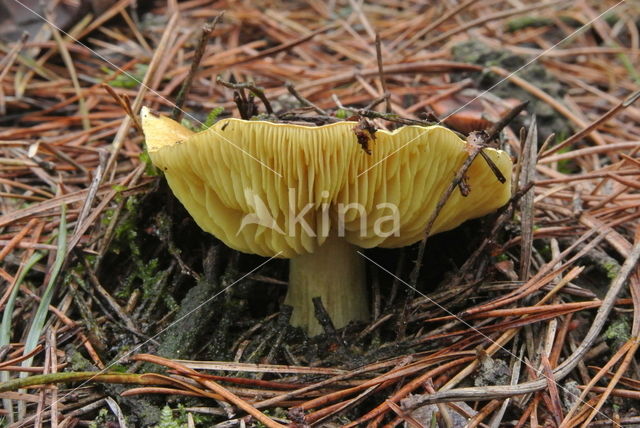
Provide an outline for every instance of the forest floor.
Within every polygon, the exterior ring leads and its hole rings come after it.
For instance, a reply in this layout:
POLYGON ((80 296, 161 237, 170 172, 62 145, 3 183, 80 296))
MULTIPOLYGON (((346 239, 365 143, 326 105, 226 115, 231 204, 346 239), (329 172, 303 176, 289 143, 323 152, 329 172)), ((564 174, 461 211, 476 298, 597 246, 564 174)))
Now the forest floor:
MULTIPOLYGON (((0 8, 0 134, 0 426, 219 426, 316 426, 507 427, 640 426, 640 367, 637 354, 640 331, 640 106, 640 4, 633 1, 478 1, 450 2, 322 0, 270 1, 60 2, 43 12, 39 3, 2 0, 0 8), (252 92, 219 84, 218 77, 228 82, 248 82, 263 89, 276 120, 314 115, 304 99, 328 117, 368 117, 377 129, 395 129, 408 119, 443 124, 462 134, 490 128, 521 102, 530 102, 501 132, 499 144, 514 159, 513 199, 499 212, 428 239, 414 288, 411 283, 421 243, 404 248, 365 250, 372 319, 336 331, 325 321, 325 333, 311 338, 289 324, 290 311, 280 309, 287 287, 288 261, 238 253, 198 227, 150 163, 136 118, 142 106, 169 115, 186 78, 194 80, 184 103, 184 124, 198 130, 213 118, 240 117, 234 97, 252 92), (224 12, 207 39, 197 71, 190 71, 204 26, 224 12)), ((256 96, 255 107, 264 115, 266 106, 256 96)))

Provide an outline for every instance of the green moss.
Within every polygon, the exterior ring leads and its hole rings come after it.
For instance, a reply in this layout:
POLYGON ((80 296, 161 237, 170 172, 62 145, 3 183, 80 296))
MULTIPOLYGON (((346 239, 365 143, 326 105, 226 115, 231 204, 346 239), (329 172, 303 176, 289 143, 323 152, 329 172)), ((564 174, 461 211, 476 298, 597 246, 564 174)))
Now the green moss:
POLYGON ((495 257, 497 263, 498 262, 508 261, 509 259, 508 255, 505 253, 501 253, 495 257))
POLYGON ((608 278, 612 280, 616 278, 618 276, 620 269, 620 265, 614 260, 612 261, 603 263, 602 266, 606 271, 607 277, 608 278))
POLYGON ((550 25, 554 22, 551 19, 543 17, 535 16, 524 16, 522 17, 514 18, 510 20, 505 23, 505 32, 515 32, 526 28, 535 27, 541 27, 550 25))
MULTIPOLYGON (((145 261, 140 257, 139 250, 135 245, 131 245, 132 253, 131 263, 133 267, 131 271, 123 282, 122 286, 115 295, 121 298, 126 298, 137 288, 141 289, 143 294, 143 299, 151 299, 157 292, 157 286, 163 279, 164 273, 159 268, 159 261, 155 258, 145 261), (136 248, 137 254, 133 254, 133 248, 136 248)), ((167 295, 162 297, 167 304, 171 310, 177 306, 173 298, 167 295)))
POLYGON ((149 176, 159 176, 160 174, 158 170, 153 164, 151 160, 147 150, 145 149, 144 151, 140 153, 139 158, 141 162, 145 164, 145 174, 149 176))
MULTIPOLYGON (((282 408, 278 407, 274 409, 265 410, 263 413, 268 416, 273 418, 280 419, 288 419, 288 414, 286 410, 282 408)), ((254 428, 266 428, 266 425, 261 422, 257 421, 254 426, 254 428)))
POLYGON ((115 209, 111 208, 108 208, 103 211, 102 217, 101 215, 100 220, 101 225, 106 226, 110 223, 112 219, 115 212, 115 209))
POLYGON ((558 161, 558 172, 560 172, 564 174, 571 174, 575 173, 575 169, 573 160, 567 159, 566 160, 562 160, 558 161))
POLYGON ((135 216, 132 215, 134 206, 136 205, 136 198, 131 197, 126 201, 125 208, 127 213, 119 222, 114 231, 114 240, 111 249, 114 253, 119 254, 124 250, 131 250, 133 257, 140 257, 140 250, 136 244, 137 232, 137 226, 135 222, 135 216))
POLYGON ((551 248, 549 244, 544 244, 544 245, 538 248, 538 251, 542 257, 546 260, 551 260, 552 258, 552 252, 551 248))
POLYGON ((181 125, 190 130, 196 132, 198 131, 198 127, 190 120, 185 118, 182 118, 180 122, 182 124, 181 125))
MULTIPOLYGON (((211 127, 217 121, 220 114, 224 111, 224 107, 216 107, 209 112, 204 122, 195 121, 199 124, 194 123, 194 121, 184 118, 181 120, 181 124, 185 127, 195 132, 199 132, 207 129, 211 127)), ((265 117, 268 117, 268 115, 259 115, 256 120, 261 120, 265 117)))
POLYGON ((205 130, 209 128, 216 122, 219 115, 224 111, 224 107, 217 107, 209 112, 205 121, 200 127, 200 131, 205 130))
MULTIPOLYGON (((136 214, 139 210, 140 200, 134 197, 130 197, 126 200, 124 209, 125 213, 114 230, 114 238, 109 249, 115 254, 126 254, 131 268, 126 278, 122 282, 122 286, 116 291, 116 296, 124 299, 128 298, 134 289, 141 288, 145 300, 157 294, 157 286, 166 274, 160 269, 158 258, 146 259, 140 247, 139 228, 136 222, 136 214)), ((176 307, 175 302, 171 296, 162 296, 170 307, 176 307)))
POLYGON ((346 119, 349 115, 349 114, 346 110, 342 109, 338 109, 335 113, 335 117, 341 119, 346 119))
MULTIPOLYGON (((635 82, 636 84, 640 84, 640 74, 632 61, 626 53, 622 52, 616 55, 618 59, 622 64, 625 69, 635 82)), ((614 47, 621 47, 617 43, 613 43, 614 47)))
MULTIPOLYGON (((136 64, 133 70, 129 72, 120 74, 112 80, 107 83, 112 87, 132 89, 137 88, 139 84, 143 81, 144 77, 147 72, 148 68, 148 64, 136 64)), ((106 73, 108 78, 112 76, 115 72, 106 67, 102 67, 102 71, 106 73)))
POLYGON ((606 23, 611 26, 615 25, 619 20, 620 19, 618 15, 613 11, 608 11, 610 12, 605 13, 603 18, 606 23))
MULTIPOLYGON (((156 428, 182 428, 188 426, 187 412, 182 404, 179 404, 177 408, 173 409, 168 406, 164 406, 161 412, 159 423, 153 427, 156 428)), ((204 426, 210 423, 210 418, 197 414, 191 413, 196 426, 200 425, 204 426)))
POLYGON ((267 121, 271 119, 273 119, 273 117, 266 113, 260 113, 256 115, 251 117, 249 120, 254 121, 267 121))
POLYGON ((89 427, 90 428, 98 428, 106 426, 109 421, 109 413, 107 409, 106 408, 102 408, 99 412, 97 417, 92 421, 90 422, 89 427))
POLYGON ((154 427, 159 428, 179 428, 188 426, 186 420, 181 420, 180 415, 174 418, 173 411, 169 406, 165 406, 162 410, 159 424, 154 427))
POLYGON ((620 348, 623 344, 629 340, 631 331, 629 322, 628 317, 622 317, 622 316, 614 320, 613 320, 603 335, 604 338, 612 343, 612 349, 615 350, 620 348))
POLYGON ((129 368, 127 366, 120 364, 114 364, 109 367, 109 371, 112 372, 125 373, 127 372, 129 368))
MULTIPOLYGON (((573 159, 566 159, 557 161, 557 170, 564 174, 571 174, 576 172, 576 168, 575 163, 573 159)), ((568 146, 558 150, 557 154, 567 153, 573 150, 574 147, 568 146)))
POLYGON ((76 349, 70 348, 66 356, 69 363, 67 370, 70 371, 75 371, 79 372, 84 371, 91 371, 96 369, 94 365, 88 360, 76 349))

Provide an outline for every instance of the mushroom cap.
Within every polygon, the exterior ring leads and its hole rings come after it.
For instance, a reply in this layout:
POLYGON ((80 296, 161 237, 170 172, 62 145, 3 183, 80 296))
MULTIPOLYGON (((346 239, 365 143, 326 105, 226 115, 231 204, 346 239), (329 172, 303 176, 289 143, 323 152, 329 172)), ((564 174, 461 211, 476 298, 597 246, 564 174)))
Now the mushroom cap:
MULTIPOLYGON (((468 144, 450 130, 440 126, 405 126, 394 131, 378 130, 369 142, 370 155, 358 144, 354 130, 357 122, 340 122, 322 126, 310 126, 224 118, 205 131, 194 133, 168 118, 158 117, 143 109, 142 124, 150 157, 153 163, 163 171, 172 190, 200 227, 239 251, 267 256, 291 257, 314 252, 330 233, 337 233, 353 244, 364 248, 379 247, 393 248, 409 245, 422 239, 425 227, 441 196, 468 155, 468 144)), ((440 212, 431 230, 432 234, 452 229, 469 219, 485 215, 504 205, 511 196, 510 180, 512 163, 506 152, 486 148, 486 153, 508 180, 501 184, 482 157, 476 158, 467 172, 468 197, 456 189, 440 212)))

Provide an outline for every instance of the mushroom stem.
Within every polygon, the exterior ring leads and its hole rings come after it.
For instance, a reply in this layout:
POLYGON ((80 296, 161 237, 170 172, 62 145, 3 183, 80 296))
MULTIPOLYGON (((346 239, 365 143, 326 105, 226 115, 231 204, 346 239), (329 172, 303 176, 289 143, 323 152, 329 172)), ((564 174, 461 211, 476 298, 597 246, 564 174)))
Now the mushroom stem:
POLYGON ((342 238, 330 235, 320 248, 313 253, 295 257, 290 260, 289 288, 284 303, 294 307, 290 323, 294 326, 301 327, 306 330, 310 337, 323 332, 322 328, 315 317, 312 298, 319 297, 337 329, 343 327, 353 320, 368 320, 369 316, 368 300, 365 284, 365 260, 356 252, 358 247, 351 244, 342 238))

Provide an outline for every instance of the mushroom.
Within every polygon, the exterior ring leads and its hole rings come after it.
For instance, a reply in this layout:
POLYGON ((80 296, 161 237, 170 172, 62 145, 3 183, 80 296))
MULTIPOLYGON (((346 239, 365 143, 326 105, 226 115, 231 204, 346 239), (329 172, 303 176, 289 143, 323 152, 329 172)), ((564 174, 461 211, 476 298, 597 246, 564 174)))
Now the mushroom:
MULTIPOLYGON (((312 297, 320 297, 336 328, 340 328, 354 320, 367 320, 369 316, 365 279, 364 259, 356 252, 360 248, 407 246, 422 239, 426 224, 439 199, 468 155, 467 144, 451 131, 441 126, 406 126, 393 131, 378 130, 368 144, 368 155, 358 143, 354 130, 357 123, 347 121, 321 126, 312 126, 233 119, 220 120, 207 130, 195 133, 168 118, 155 116, 145 107, 142 111, 142 125, 150 158, 164 173, 171 189, 202 229, 214 235, 230 247, 242 252, 290 259, 289 288, 284 302, 294 307, 291 324, 302 327, 311 335, 321 333, 321 328, 314 316, 312 297)), ((432 234, 452 229, 469 219, 485 215, 504 205, 510 196, 511 159, 504 151, 487 148, 486 152, 508 181, 500 183, 485 161, 478 157, 467 172, 466 182, 471 190, 466 198, 457 189, 444 206, 431 230, 432 234)))

